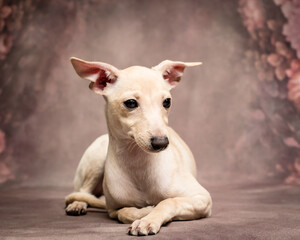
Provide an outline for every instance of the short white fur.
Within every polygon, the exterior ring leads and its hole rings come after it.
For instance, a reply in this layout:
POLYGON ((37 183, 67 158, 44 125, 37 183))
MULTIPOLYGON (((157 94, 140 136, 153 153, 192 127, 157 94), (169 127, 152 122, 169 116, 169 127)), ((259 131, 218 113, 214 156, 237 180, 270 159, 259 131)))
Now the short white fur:
POLYGON ((135 66, 120 70, 106 63, 94 62, 89 62, 76 58, 71 58, 71 62, 79 76, 96 84, 91 89, 104 96, 106 103, 106 116, 108 128, 108 134, 102 136, 95 140, 84 153, 76 172, 74 183, 74 192, 66 197, 66 214, 77 215, 85 214, 88 206, 102 208, 106 208, 110 217, 115 218, 124 223, 131 223, 127 233, 134 235, 148 235, 158 233, 162 225, 173 220, 190 220, 211 216, 212 199, 207 190, 200 185, 196 179, 196 166, 194 158, 189 148, 173 129, 168 126, 168 117, 169 109, 163 107, 162 103, 167 98, 171 98, 170 89, 177 85, 181 78, 185 67, 196 66, 202 63, 189 63, 166 60, 151 69, 145 67, 135 66), (166 149, 154 150, 151 141, 153 137, 168 139, 169 143, 166 149), (127 109, 123 102, 129 99, 137 100, 138 107, 134 109, 127 109), (106 76, 100 78, 100 74, 104 72, 106 76), (107 84, 102 82, 107 80, 107 84))

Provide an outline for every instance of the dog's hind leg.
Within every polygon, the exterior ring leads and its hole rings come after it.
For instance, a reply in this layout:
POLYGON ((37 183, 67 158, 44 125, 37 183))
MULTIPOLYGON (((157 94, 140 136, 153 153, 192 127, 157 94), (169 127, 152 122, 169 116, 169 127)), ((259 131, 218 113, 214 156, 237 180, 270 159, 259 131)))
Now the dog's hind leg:
POLYGON ((99 198, 91 194, 82 192, 75 192, 73 193, 72 193, 66 197, 66 214, 74 216, 85 215, 87 211, 87 207, 89 206, 99 208, 105 209, 106 207, 104 195, 99 198))
POLYGON ((66 213, 69 215, 82 215, 86 214, 88 206, 92 207, 101 208, 106 208, 104 195, 99 199, 98 197, 104 194, 103 193, 102 185, 104 173, 104 167, 108 144, 108 135, 103 135, 94 141, 89 147, 84 154, 79 164, 75 175, 74 184, 74 192, 70 194, 66 197, 66 213))

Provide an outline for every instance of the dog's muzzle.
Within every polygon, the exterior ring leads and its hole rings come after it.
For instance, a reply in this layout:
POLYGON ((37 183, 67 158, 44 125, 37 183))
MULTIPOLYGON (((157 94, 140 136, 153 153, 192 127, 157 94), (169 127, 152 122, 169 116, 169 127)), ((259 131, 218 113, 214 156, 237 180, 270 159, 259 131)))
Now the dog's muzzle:
POLYGON ((169 143, 168 137, 152 137, 150 141, 151 141, 151 145, 153 149, 153 150, 157 151, 161 151, 165 149, 165 147, 166 149, 169 143))

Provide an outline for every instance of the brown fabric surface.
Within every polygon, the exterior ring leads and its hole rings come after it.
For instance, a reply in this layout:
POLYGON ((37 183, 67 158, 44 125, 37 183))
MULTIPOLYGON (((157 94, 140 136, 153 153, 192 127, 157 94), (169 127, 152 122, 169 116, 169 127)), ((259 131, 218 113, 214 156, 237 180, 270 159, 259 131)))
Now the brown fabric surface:
MULTIPOLYGON (((235 239, 300 239, 300 207, 299 203, 300 195, 300 187, 280 185, 238 186, 221 186, 208 187, 213 197, 213 214, 211 218, 191 221, 180 221, 172 222, 162 227, 158 235, 146 237, 139 237, 139 239, 235 239)), ((64 212, 64 196, 70 192, 72 188, 21 188, 8 187, 1 188, 0 209, 0 236, 9 239, 17 238, 22 239, 28 238, 39 239, 132 239, 137 238, 126 234, 127 224, 122 224, 109 218, 104 210, 89 209, 87 215, 78 217, 67 216, 64 212)))

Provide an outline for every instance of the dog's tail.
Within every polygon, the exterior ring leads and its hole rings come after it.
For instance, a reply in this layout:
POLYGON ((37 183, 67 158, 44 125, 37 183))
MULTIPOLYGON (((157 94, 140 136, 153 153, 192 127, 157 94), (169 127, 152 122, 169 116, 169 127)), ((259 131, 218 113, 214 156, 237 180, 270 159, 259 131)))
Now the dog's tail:
POLYGON ((73 202, 76 201, 80 201, 85 202, 91 207, 106 209, 106 206, 105 199, 100 199, 91 194, 83 192, 75 192, 70 194, 65 198, 66 206, 67 206, 73 202))

